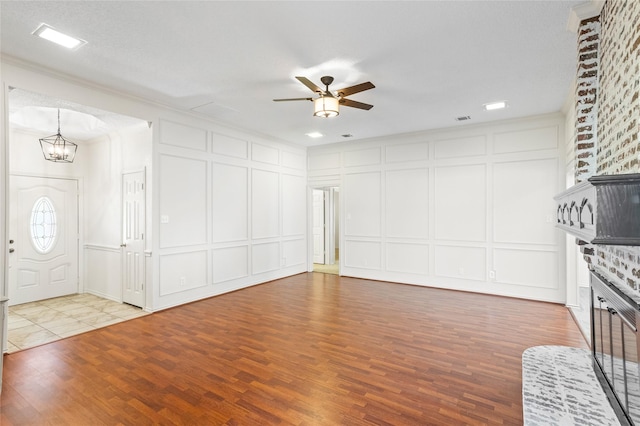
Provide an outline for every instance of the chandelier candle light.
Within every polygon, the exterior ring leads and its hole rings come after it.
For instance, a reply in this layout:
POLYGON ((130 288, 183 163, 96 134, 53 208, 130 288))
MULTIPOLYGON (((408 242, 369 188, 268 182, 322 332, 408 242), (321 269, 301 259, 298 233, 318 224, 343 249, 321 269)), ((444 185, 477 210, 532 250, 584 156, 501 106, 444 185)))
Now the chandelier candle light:
POLYGON ((58 108, 58 129, 57 134, 40 139, 39 139, 45 160, 56 162, 61 162, 72 163, 75 157, 78 145, 66 139, 61 135, 60 128, 60 111, 58 108))

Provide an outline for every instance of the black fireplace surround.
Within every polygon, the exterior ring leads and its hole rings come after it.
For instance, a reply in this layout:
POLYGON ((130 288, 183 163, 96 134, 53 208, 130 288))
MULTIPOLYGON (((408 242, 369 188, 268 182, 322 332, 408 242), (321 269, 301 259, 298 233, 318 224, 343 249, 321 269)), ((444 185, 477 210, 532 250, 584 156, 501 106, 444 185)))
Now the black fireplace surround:
MULTIPOLYGON (((637 328, 640 324, 640 295, 628 289, 622 289, 595 271, 591 271, 591 346, 594 369, 622 425, 640 425, 640 342, 638 338, 637 328)), ((588 243, 602 245, 640 246, 640 174, 594 176, 554 197, 557 204, 557 227, 588 243)))

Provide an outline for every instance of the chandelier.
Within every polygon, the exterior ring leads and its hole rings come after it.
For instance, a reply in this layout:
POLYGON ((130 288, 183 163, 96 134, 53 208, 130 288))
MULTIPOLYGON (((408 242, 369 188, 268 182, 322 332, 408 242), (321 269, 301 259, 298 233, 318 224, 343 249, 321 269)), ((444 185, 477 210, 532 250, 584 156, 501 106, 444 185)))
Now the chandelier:
POLYGON ((60 109, 58 109, 58 129, 57 134, 46 137, 39 140, 45 160, 56 162, 60 162, 73 163, 77 149, 77 144, 66 139, 61 135, 60 128, 60 109))

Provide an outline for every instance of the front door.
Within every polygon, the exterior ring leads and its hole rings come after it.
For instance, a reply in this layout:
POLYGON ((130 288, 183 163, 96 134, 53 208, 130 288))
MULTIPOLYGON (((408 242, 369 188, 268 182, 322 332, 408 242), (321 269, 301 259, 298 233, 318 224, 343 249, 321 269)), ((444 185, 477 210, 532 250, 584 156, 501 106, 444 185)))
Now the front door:
POLYGON ((123 173, 123 235, 122 239, 123 277, 123 302, 143 308, 145 300, 144 294, 145 272, 144 238, 145 226, 145 172, 123 173))
POLYGON ((9 246, 9 304, 13 305, 77 293, 79 280, 78 265, 78 180, 10 175, 9 246))

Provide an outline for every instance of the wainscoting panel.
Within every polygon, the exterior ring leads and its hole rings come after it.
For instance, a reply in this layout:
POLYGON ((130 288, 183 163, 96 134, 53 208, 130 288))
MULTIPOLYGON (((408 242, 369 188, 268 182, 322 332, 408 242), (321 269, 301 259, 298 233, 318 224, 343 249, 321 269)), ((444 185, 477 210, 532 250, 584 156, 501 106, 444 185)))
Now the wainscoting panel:
POLYGON ((303 239, 296 239, 282 242, 282 266, 286 267, 298 265, 302 265, 306 263, 306 241, 303 239))
POLYGON ((84 252, 84 269, 85 273, 84 284, 84 291, 113 300, 122 301, 122 288, 121 249, 118 247, 113 247, 98 245, 85 245, 84 252))
POLYGON ((279 269, 281 265, 280 249, 280 245, 277 241, 272 243, 254 244, 252 247, 252 274, 258 274, 279 269))
POLYGON ((192 252, 161 255, 159 259, 160 267, 159 281, 160 296, 164 296, 206 286, 207 284, 207 252, 206 250, 192 252))
POLYGON ((282 173, 282 236, 304 236, 306 229, 306 210, 302 208, 305 204, 306 200, 306 185, 305 178, 301 176, 296 176, 282 173))
POLYGON ((373 172, 369 173, 364 173, 346 174, 344 177, 344 201, 345 235, 350 236, 362 236, 375 237, 381 235, 381 176, 379 172, 373 172))
POLYGON ((308 170, 311 171, 331 169, 337 168, 341 167, 340 153, 328 153, 326 154, 322 154, 316 155, 309 157, 308 162, 308 170))
POLYGON ((345 247, 344 262, 345 266, 354 268, 373 269, 381 269, 381 243, 377 242, 359 241, 345 241, 344 246, 345 247))
POLYGON ((555 227, 556 213, 554 200, 548 196, 558 185, 558 160, 554 159, 509 162, 495 164, 493 174, 494 213, 493 218, 494 241, 504 243, 547 244, 557 244, 558 234, 555 227))
POLYGON ((558 288, 558 253, 555 251, 542 251, 510 249, 494 249, 493 254, 493 269, 495 270, 496 282, 500 283, 543 288, 554 289, 558 288), (541 268, 540 265, 546 265, 541 268))
POLYGON ((474 247, 446 246, 440 245, 435 247, 435 276, 442 277, 485 281, 487 276, 486 267, 486 249, 482 247, 474 247))
POLYGON ((281 151, 282 165, 284 167, 299 170, 305 170, 306 164, 306 156, 301 154, 288 151, 281 151))
POLYGON ((200 151, 207 151, 207 131, 203 129, 193 127, 165 120, 160 120, 159 124, 160 130, 160 144, 168 145, 200 151))
POLYGON ((386 267, 387 271, 404 273, 417 274, 426 276, 429 272, 429 247, 427 244, 405 243, 386 243, 386 267))
POLYGON ((251 156, 253 161, 275 165, 279 165, 279 149, 256 143, 252 143, 252 154, 251 156))
POLYGON ((445 167, 436 167, 435 172, 435 235, 437 240, 448 240, 482 242, 486 240, 486 219, 487 205, 486 182, 486 167, 483 163, 479 165, 472 165, 445 167))
POLYGON ((216 133, 212 133, 212 139, 213 153, 243 159, 248 159, 248 142, 244 140, 216 133))
POLYGON ((376 165, 381 163, 381 151, 379 147, 367 149, 362 150, 350 151, 345 152, 344 157, 344 167, 353 167, 371 165, 376 165))
POLYGON ((279 230, 279 174, 275 172, 253 169, 252 172, 252 238, 265 238, 278 236, 279 230))
POLYGON ((549 126, 538 128, 500 133, 495 134, 493 147, 496 154, 505 153, 522 152, 549 149, 554 149, 558 148, 559 140, 559 126, 549 126))
POLYGON ((385 175, 386 191, 385 204, 386 208, 385 213, 386 235, 390 237, 424 239, 428 238, 429 228, 429 170, 425 169, 418 169, 387 171, 385 175))
POLYGON ((247 245, 242 246, 213 249, 213 282, 214 284, 246 277, 249 275, 249 249, 247 245))
POLYGON ((412 162, 413 161, 426 161, 429 157, 429 143, 425 142, 421 143, 417 143, 385 146, 385 159, 386 163, 412 162))
POLYGON ((212 191, 213 242, 221 242, 247 240, 248 236, 248 169, 244 167, 214 163, 212 173, 213 178, 212 191))
POLYGON ((435 159, 443 159, 461 157, 465 157, 486 155, 487 149, 486 135, 479 135, 470 137, 440 140, 435 142, 435 159))
POLYGON ((208 243, 207 215, 208 186, 207 181, 207 161, 164 154, 160 154, 159 168, 160 184, 159 190, 160 210, 160 247, 164 248, 202 244, 208 243))

